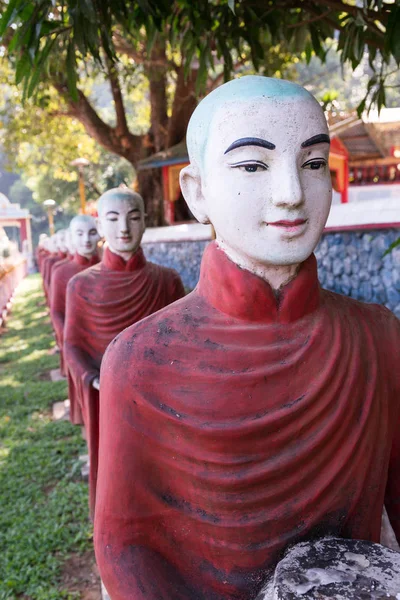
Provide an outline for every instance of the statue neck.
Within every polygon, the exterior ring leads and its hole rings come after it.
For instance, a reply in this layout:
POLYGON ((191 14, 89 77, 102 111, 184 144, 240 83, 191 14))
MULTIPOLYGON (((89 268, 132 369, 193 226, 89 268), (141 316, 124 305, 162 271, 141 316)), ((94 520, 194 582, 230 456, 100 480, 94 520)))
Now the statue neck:
POLYGON ((218 246, 223 250, 230 260, 236 264, 239 267, 248 271, 261 278, 269 284, 273 290, 278 291, 284 286, 288 284, 297 274, 301 263, 290 265, 276 265, 259 263, 249 258, 239 254, 233 249, 227 246, 221 241, 217 240, 218 246))

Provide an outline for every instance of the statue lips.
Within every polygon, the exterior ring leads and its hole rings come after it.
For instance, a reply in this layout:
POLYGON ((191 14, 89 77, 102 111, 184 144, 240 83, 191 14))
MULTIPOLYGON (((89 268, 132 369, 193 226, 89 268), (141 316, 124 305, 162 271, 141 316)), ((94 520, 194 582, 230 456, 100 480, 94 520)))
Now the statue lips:
POLYGON ((288 220, 281 220, 274 222, 268 222, 267 225, 279 228, 286 233, 294 234, 299 235, 304 232, 307 225, 307 219, 299 218, 300 219, 288 220))

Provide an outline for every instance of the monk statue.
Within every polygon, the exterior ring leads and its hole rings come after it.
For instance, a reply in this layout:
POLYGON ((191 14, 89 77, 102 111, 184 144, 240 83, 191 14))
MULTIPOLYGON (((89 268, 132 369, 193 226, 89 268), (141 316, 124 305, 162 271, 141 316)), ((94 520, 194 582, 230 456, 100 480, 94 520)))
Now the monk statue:
POLYGON ((39 236, 38 244, 36 250, 35 255, 37 267, 39 272, 42 273, 42 264, 44 259, 49 255, 49 251, 47 250, 48 238, 47 234, 42 233, 39 236))
MULTIPOLYGON (((95 220, 91 215, 78 215, 72 219, 67 231, 66 244, 70 255, 74 251, 72 257, 59 262, 53 267, 51 279, 50 308, 50 314, 58 346, 60 350, 60 369, 62 374, 66 376, 66 370, 63 352, 63 332, 65 319, 66 301, 66 291, 69 280, 75 275, 85 269, 98 263, 97 244, 99 237, 95 220)), ((79 405, 71 403, 70 412, 71 421, 75 424, 83 424, 79 405)))
POLYGON ((51 284, 58 269, 73 259, 75 253, 75 249, 73 247, 70 228, 69 226, 65 231, 64 242, 65 253, 65 258, 58 261, 54 264, 51 270, 50 284, 48 288, 51 288, 51 284))
POLYGON ((330 136, 322 108, 305 89, 287 81, 250 75, 227 83, 209 94, 195 110, 188 127, 187 140, 190 164, 181 171, 181 189, 191 211, 201 223, 212 223, 217 236, 203 254, 199 284, 190 295, 124 331, 106 351, 100 377, 101 401, 100 448, 95 527, 95 549, 101 576, 112 600, 254 600, 260 594, 268 575, 289 545, 320 535, 379 541, 384 498, 396 535, 400 538, 400 325, 395 316, 382 306, 364 304, 320 288, 314 251, 330 210, 332 192, 328 162, 330 136))
POLYGON ((50 299, 50 290, 52 270, 55 264, 63 260, 67 257, 67 248, 65 242, 65 237, 66 229, 60 229, 55 234, 50 237, 49 244, 50 255, 44 260, 43 271, 42 273, 44 289, 47 302, 49 305, 50 299))
POLYGON ((64 331, 64 357, 67 365, 69 381, 69 397, 72 405, 78 404, 82 412, 88 444, 90 467, 89 479, 90 511, 94 515, 97 470, 99 402, 99 377, 101 360, 108 345, 123 329, 182 297, 185 289, 177 272, 146 261, 140 245, 145 228, 144 206, 142 197, 128 188, 116 188, 105 192, 98 201, 98 228, 108 245, 105 249, 100 263, 74 276, 69 282, 67 288, 66 315, 64 331))

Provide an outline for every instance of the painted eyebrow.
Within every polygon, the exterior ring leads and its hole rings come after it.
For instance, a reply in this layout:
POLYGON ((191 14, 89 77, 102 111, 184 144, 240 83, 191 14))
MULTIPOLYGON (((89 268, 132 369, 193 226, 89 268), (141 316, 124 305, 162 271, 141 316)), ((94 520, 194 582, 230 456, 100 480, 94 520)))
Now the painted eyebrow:
POLYGON ((225 154, 237 148, 245 146, 257 146, 266 148, 270 150, 274 150, 276 148, 275 144, 263 139, 259 138, 245 137, 247 138, 241 138, 232 143, 227 149, 224 153, 225 154))
POLYGON ((108 211, 106 214, 106 216, 110 214, 113 214, 118 215, 120 214, 116 211, 108 211))
POLYGON ((133 208, 135 209, 131 209, 128 213, 129 214, 133 212, 140 212, 140 209, 138 208, 133 208))
POLYGON ((318 134, 314 136, 313 136, 302 143, 301 146, 303 148, 309 147, 316 144, 322 143, 326 143, 330 144, 330 139, 328 135, 326 134, 318 134))

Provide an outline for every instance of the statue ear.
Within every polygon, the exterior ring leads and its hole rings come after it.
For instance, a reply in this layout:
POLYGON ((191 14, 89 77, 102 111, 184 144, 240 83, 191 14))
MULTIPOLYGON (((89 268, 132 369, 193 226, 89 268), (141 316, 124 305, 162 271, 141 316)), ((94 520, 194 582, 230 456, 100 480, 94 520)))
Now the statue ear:
POLYGON ((104 236, 104 234, 100 217, 97 217, 96 219, 96 223, 97 231, 100 237, 103 238, 104 236))
POLYGON ((192 213, 200 223, 206 224, 210 222, 206 210, 206 204, 202 189, 201 175, 198 169, 195 165, 191 164, 181 170, 180 175, 180 186, 184 197, 192 213))

